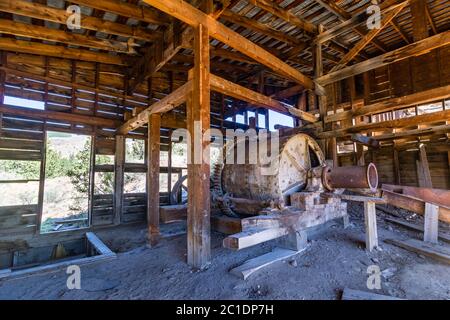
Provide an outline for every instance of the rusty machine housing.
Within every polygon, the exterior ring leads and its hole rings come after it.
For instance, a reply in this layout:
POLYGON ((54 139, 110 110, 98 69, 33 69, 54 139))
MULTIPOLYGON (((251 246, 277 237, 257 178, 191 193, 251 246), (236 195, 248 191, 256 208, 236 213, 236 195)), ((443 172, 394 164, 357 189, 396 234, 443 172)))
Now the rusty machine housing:
MULTIPOLYGON (((331 162, 326 160, 317 142, 308 134, 300 133, 279 139, 279 154, 276 158, 276 170, 270 174, 262 174, 267 168, 267 164, 218 164, 213 168, 212 185, 212 205, 226 215, 241 218, 242 232, 228 236, 223 242, 224 247, 235 250, 240 250, 267 241, 280 238, 288 249, 300 250, 306 244, 306 230, 310 228, 341 217, 345 226, 348 221, 347 204, 341 201, 340 194, 346 189, 368 189, 375 192, 378 182, 376 165, 336 167, 331 162)), ((225 152, 234 152, 240 143, 244 143, 248 150, 248 141, 244 140, 227 144, 225 152)))

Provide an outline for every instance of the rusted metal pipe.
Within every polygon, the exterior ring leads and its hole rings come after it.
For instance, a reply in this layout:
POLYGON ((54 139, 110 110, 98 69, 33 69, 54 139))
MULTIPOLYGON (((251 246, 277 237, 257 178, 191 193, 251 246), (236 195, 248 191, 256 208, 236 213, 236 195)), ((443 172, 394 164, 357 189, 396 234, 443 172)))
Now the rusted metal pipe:
POLYGON ((331 191, 335 189, 342 188, 352 189, 356 188, 369 189, 374 192, 376 191, 378 183, 378 175, 376 167, 373 163, 371 163, 365 166, 361 166, 325 167, 322 174, 322 181, 325 188, 331 191))

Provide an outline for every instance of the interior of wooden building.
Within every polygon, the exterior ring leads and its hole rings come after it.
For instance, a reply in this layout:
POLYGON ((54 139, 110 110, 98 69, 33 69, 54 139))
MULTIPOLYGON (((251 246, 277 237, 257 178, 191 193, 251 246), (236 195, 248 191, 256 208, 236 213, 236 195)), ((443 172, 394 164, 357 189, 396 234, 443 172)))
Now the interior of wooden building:
MULTIPOLYGON (((149 249, 165 246, 163 231, 174 220, 186 220, 182 262, 193 269, 206 270, 215 258, 211 239, 221 233, 228 254, 274 239, 283 238, 293 253, 306 247, 308 230, 339 218, 348 226, 347 206, 359 204, 365 248, 370 252, 387 245, 377 233, 377 214, 398 208, 419 216, 416 239, 392 240, 391 245, 403 248, 398 252, 415 252, 445 265, 450 262, 449 236, 450 210, 450 1, 444 0, 157 0, 0 0, 0 197, 0 280, 71 264, 68 256, 82 257, 86 263, 115 258, 116 254, 105 246, 95 233, 114 235, 122 227, 132 225, 146 226, 141 237, 149 249), (290 165, 285 175, 303 179, 286 203, 260 199, 252 193, 267 181, 253 176, 249 168, 234 169, 203 161, 190 164, 186 159, 195 152, 193 144, 186 146, 176 134, 183 127, 193 138, 196 130, 222 132, 235 129, 278 132, 281 140, 310 145, 304 160, 287 155, 290 165), (253 216, 235 213, 257 204, 261 207, 253 216), (58 200, 71 214, 56 215, 58 200), (74 184, 78 198, 68 204, 75 191, 65 185, 74 184), (362 176, 363 184, 354 183, 353 178, 362 176), (221 187, 233 184, 226 193, 221 187), (67 144, 71 136, 77 144, 67 144), (86 151, 75 154, 69 149, 86 151), (57 174, 68 171, 64 178, 57 174)), ((291 257, 291 253, 272 251, 272 257, 262 257, 264 266, 270 261, 291 257)), ((234 273, 245 279, 248 271, 238 267, 234 273)), ((390 216, 398 224, 412 224, 405 219, 390 216)), ((210 141, 203 140, 199 145, 204 151, 210 141)))

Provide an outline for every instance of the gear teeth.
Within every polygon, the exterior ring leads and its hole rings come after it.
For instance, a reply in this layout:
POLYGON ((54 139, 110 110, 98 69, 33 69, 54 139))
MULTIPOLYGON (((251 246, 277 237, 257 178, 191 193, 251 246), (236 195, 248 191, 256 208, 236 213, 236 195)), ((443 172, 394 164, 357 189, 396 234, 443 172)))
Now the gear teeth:
MULTIPOLYGON (((213 190, 218 196, 223 198, 224 196, 222 188, 222 181, 221 176, 222 174, 223 164, 217 162, 214 166, 212 181, 213 186, 213 190)), ((218 205, 223 214, 231 217, 235 217, 238 218, 238 215, 234 212, 232 210, 225 201, 218 201, 218 205)))

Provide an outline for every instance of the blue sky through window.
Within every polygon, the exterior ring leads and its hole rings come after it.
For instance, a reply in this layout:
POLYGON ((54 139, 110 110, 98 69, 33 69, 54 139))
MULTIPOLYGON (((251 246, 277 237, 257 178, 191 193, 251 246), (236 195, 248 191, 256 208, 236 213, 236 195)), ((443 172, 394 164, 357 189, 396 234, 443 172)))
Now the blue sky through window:
POLYGON ((29 108, 34 109, 44 110, 45 105, 44 102, 26 99, 12 97, 10 96, 5 96, 4 99, 4 104, 9 105, 29 108))

